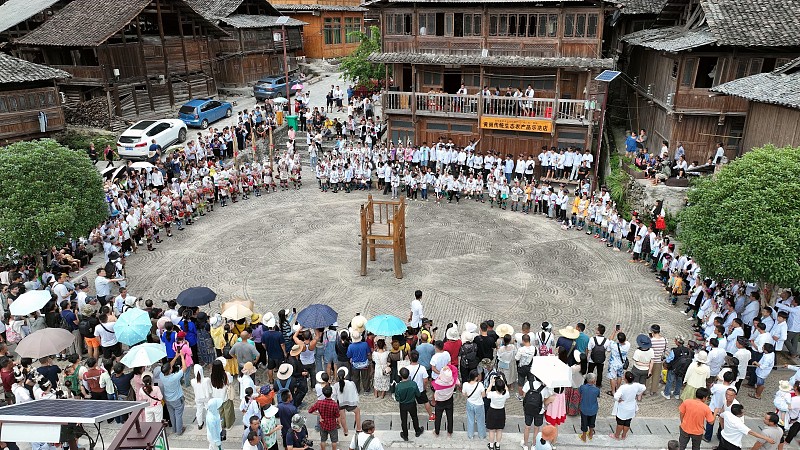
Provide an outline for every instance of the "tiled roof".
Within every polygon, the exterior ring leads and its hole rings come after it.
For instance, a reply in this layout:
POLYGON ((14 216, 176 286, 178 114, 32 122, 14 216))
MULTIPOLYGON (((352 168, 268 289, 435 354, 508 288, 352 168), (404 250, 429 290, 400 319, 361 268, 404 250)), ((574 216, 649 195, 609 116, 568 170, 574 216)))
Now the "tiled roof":
POLYGON ((667 1, 668 0, 621 0, 620 7, 621 14, 626 15, 642 15, 649 14, 654 15, 660 13, 667 1))
POLYGON ((279 11, 291 11, 295 12, 318 11, 349 12, 365 12, 369 9, 359 6, 337 5, 302 4, 277 4, 273 3, 272 6, 279 11))
POLYGON ((708 24, 719 45, 748 46, 800 46, 800 0, 703 0, 701 4, 708 24))
POLYGON ((0 32, 5 31, 28 19, 55 4, 59 0, 8 0, 0 6, 0 32))
MULTIPOLYGON (((191 7, 206 19, 216 24, 222 21, 235 28, 257 28, 275 26, 275 24, 268 25, 269 21, 273 20, 282 15, 268 2, 263 0, 263 4, 269 13, 265 15, 233 14, 242 4, 244 0, 185 0, 191 7), (256 17, 264 18, 261 25, 256 17), (225 19, 233 17, 230 21, 225 19)), ((290 26, 294 26, 303 25, 304 23, 290 25, 286 24, 290 26)))
POLYGON ((752 101, 779 105, 791 108, 800 109, 800 57, 770 73, 763 73, 750 76, 724 83, 710 89, 714 92, 745 98, 752 101))
MULTIPOLYGON (((250 28, 264 28, 280 26, 277 23, 279 16, 251 15, 235 14, 219 19, 221 22, 227 24, 235 28, 241 28, 245 29, 250 28)), ((288 18, 287 22, 282 25, 288 26, 300 26, 307 25, 306 23, 296 19, 288 18)))
POLYGON ((674 27, 647 29, 638 31, 624 36, 622 39, 630 44, 649 48, 660 51, 677 52, 715 43, 716 39, 708 29, 707 26, 692 30, 685 30, 680 26, 674 27))
POLYGON ((369 61, 379 63, 401 63, 447 65, 479 65, 501 67, 563 67, 609 69, 614 67, 613 59, 569 57, 536 57, 502 56, 451 55, 445 55, 421 53, 374 53, 367 57, 369 61))
MULTIPOLYGON (((129 23, 150 4, 151 0, 73 0, 48 20, 40 26, 17 41, 18 44, 36 46, 94 47, 98 46, 107 40, 129 23)), ((172 0, 188 12, 192 13, 198 20, 214 28, 215 26, 205 21, 182 0, 172 0)), ((225 33, 221 30, 217 29, 220 35, 225 33)))
POLYGON ((0 53, 0 84, 13 83, 20 83, 36 81, 42 81, 63 78, 70 78, 70 74, 64 71, 46 66, 37 64, 2 53, 0 53))

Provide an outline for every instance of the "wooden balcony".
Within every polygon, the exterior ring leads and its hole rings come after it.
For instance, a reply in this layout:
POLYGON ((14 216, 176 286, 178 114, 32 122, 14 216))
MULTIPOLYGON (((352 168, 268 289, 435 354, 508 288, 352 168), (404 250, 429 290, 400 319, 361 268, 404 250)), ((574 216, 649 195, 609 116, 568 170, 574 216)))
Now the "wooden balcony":
POLYGON ((381 99, 384 114, 412 114, 412 107, 417 115, 430 116, 441 116, 455 118, 477 118, 481 115, 504 117, 524 117, 542 119, 555 119, 557 124, 570 125, 588 125, 591 120, 583 100, 540 98, 520 98, 501 96, 460 95, 452 94, 431 94, 407 92, 384 92, 381 99))
POLYGON ((85 83, 94 84, 101 83, 105 80, 103 67, 99 66, 84 66, 62 65, 51 65, 51 67, 65 71, 71 74, 73 77, 65 81, 66 84, 81 84, 85 83))

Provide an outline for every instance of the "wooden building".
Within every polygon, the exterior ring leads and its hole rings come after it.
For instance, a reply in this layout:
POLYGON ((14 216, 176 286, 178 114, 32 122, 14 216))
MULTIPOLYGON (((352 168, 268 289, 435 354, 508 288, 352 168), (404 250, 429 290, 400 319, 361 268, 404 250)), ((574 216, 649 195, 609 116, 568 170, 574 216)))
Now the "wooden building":
POLYGON ((480 139, 479 150, 514 154, 538 154, 543 146, 591 148, 596 153, 593 142, 607 85, 593 80, 598 73, 614 66, 613 60, 602 57, 602 35, 606 16, 614 10, 602 1, 582 0, 565 2, 552 0, 528 1, 521 0, 467 1, 429 0, 375 0, 368 7, 379 9, 382 32, 382 53, 372 54, 370 61, 387 64, 395 85, 382 96, 382 108, 388 119, 388 137, 394 142, 437 142, 439 138, 452 139, 456 145, 464 146, 472 139, 480 139), (505 95, 508 89, 525 91, 530 86, 534 91, 532 98, 514 98, 505 95), (500 92, 499 96, 483 94, 484 85, 500 92), (463 83, 467 95, 457 93, 463 83))
POLYGON ((281 33, 286 30, 287 58, 290 72, 297 69, 296 53, 303 50, 303 36, 302 27, 306 23, 290 18, 282 25, 278 23, 279 12, 265 0, 186 0, 194 9, 210 21, 220 26, 229 35, 211 42, 211 49, 214 56, 214 77, 220 87, 234 87, 252 84, 260 78, 270 75, 282 75, 284 71, 283 47, 284 41, 281 33))
POLYGON ((68 3, 70 0, 9 0, 4 3, 0 4, 0 43, 10 43, 12 40, 17 39, 32 31, 51 17, 68 3))
POLYGON ((762 73, 742 78, 719 85, 711 89, 715 92, 745 99, 749 101, 741 148, 742 153, 771 143, 779 147, 787 146, 800 147, 800 57, 791 62, 769 73, 762 73))
POLYGON ((336 58, 348 55, 358 47, 361 42, 348 34, 354 31, 364 31, 365 24, 364 15, 367 9, 359 6, 359 0, 300 0, 296 4, 272 4, 276 9, 284 14, 307 23, 304 29, 304 43, 303 52, 306 57, 319 59, 336 58))
POLYGON ((33 30, 13 42, 17 55, 27 60, 40 62, 69 73, 71 77, 60 85, 68 103, 78 103, 97 98, 105 98, 110 115, 129 119, 163 113, 178 106, 190 98, 216 95, 216 86, 211 62, 214 58, 210 43, 224 36, 225 32, 196 12, 183 0, 109 0, 102 2, 91 0, 73 0, 33 30))
POLYGON ((0 52, 0 146, 16 140, 44 137, 64 129, 65 122, 56 80, 69 78, 69 73, 61 70, 25 61, 0 52))
POLYGON ((723 142, 727 158, 733 158, 743 150, 742 140, 748 113, 748 101, 742 98, 718 95, 710 89, 721 84, 748 76, 772 71, 800 55, 800 23, 797 19, 797 4, 792 0, 767 0, 756 2, 733 0, 668 0, 650 28, 626 35, 623 39, 629 45, 621 61, 625 62, 624 70, 632 86, 633 94, 628 101, 633 127, 646 130, 649 136, 648 147, 651 153, 658 152, 664 140, 673 151, 680 143, 685 147, 688 162, 697 161, 702 164, 716 152, 718 142, 723 142))

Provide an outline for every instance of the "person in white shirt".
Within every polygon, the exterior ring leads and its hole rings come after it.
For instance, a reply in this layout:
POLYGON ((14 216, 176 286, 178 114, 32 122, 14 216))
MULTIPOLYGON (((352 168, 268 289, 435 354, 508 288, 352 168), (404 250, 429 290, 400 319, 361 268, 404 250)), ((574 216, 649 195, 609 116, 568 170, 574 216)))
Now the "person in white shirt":
POLYGON ((777 319, 770 332, 773 342, 776 351, 782 351, 788 334, 788 327, 787 322, 789 314, 783 310, 778 313, 777 319))
POLYGON ((724 145, 721 141, 720 143, 719 141, 717 150, 715 154, 713 162, 715 165, 719 165, 723 162, 723 158, 725 158, 725 154, 724 145))
POLYGON ((137 303, 137 298, 128 294, 127 289, 128 288, 122 287, 120 289, 120 294, 115 298, 114 305, 114 309, 116 314, 118 318, 122 313, 131 308, 136 307, 137 303))
POLYGON ((107 314, 101 314, 98 319, 100 323, 95 328, 94 337, 100 337, 100 347, 101 345, 103 359, 110 359, 114 356, 118 357, 122 356, 121 346, 116 337, 114 330, 115 322, 110 322, 107 314))
POLYGON ((431 367, 431 379, 438 379, 439 371, 450 363, 451 359, 450 353, 444 350, 443 341, 437 340, 434 345, 435 349, 435 352, 431 359, 430 363, 431 367))
POLYGON ((594 157, 590 149, 586 149, 584 154, 581 159, 582 162, 585 163, 587 168, 591 169, 592 165, 594 161, 594 157))
POLYGON ((773 439, 757 432, 755 432, 745 425, 743 418, 744 414, 744 407, 740 404, 733 404, 730 411, 723 412, 720 416, 725 425, 721 433, 721 448, 730 449, 741 449, 742 443, 742 439, 745 435, 749 435, 765 441, 771 444, 776 443, 773 439))
POLYGON ((384 450, 384 447, 378 438, 374 436, 375 426, 373 420, 366 420, 362 422, 362 431, 355 434, 349 446, 349 450, 384 450))

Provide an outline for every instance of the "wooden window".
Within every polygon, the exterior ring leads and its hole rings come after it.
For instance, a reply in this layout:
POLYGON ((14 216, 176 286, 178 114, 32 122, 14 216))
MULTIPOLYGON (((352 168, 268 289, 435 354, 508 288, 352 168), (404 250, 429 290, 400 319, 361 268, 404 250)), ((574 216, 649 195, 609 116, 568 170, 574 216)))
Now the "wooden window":
POLYGON ((508 34, 508 15, 506 14, 502 14, 504 15, 500 15, 499 19, 498 34, 500 36, 507 36, 508 34))
POLYGON ((556 37, 558 32, 558 22, 559 16, 555 14, 551 14, 547 16, 547 37, 556 37))
POLYGON ((517 15, 515 14, 511 14, 510 16, 509 14, 508 25, 508 35, 511 36, 516 36, 518 31, 517 26, 517 15))
POLYGON ((412 18, 411 14, 406 14, 399 13, 395 14, 386 14, 386 35, 412 35, 412 18))
POLYGON ((587 26, 586 37, 592 38, 597 37, 598 26, 599 20, 599 14, 588 14, 587 19, 587 26))
POLYGON ((481 36, 481 22, 482 18, 481 14, 465 14, 455 13, 455 36, 481 36), (459 23, 463 22, 463 26, 461 29, 461 34, 459 34, 459 23))
POLYGON ((518 20, 518 25, 517 23, 518 31, 518 36, 522 37, 526 37, 527 35, 527 30, 528 18, 526 14, 520 14, 518 20))
POLYGON ((700 57, 698 61, 696 75, 695 75, 693 87, 700 89, 705 89, 713 87, 715 82, 718 78, 719 71, 718 58, 716 57, 700 57))
POLYGON ((573 37, 575 34, 575 14, 566 14, 564 22, 564 37, 573 37))
POLYGON ((451 124, 450 127, 452 132, 472 133, 474 128, 470 125, 456 124, 451 124))
POLYGON ((684 60, 682 77, 681 80, 681 87, 692 87, 696 69, 697 63, 697 58, 688 58, 684 60))
POLYGON ((355 43, 359 42, 359 39, 357 33, 362 31, 361 22, 361 18, 347 17, 345 20, 345 43, 355 43))
POLYGON ((492 36, 497 36, 498 34, 498 28, 499 16, 494 14, 489 16, 490 20, 489 27, 489 35, 492 36))
POLYGON ((329 45, 342 43, 342 27, 341 18, 324 18, 324 27, 323 31, 324 39, 324 44, 329 45))
POLYGON ((454 13, 448 13, 444 15, 444 35, 449 36, 453 36, 454 32, 454 13))
POLYGON ((6 104, 6 100, 4 97, 0 97, 0 113, 5 113, 9 112, 8 107, 6 104))
POLYGON ((586 14, 576 14, 575 29, 575 37, 582 37, 586 36, 586 14))
POLYGON ((426 128, 426 129, 431 130, 443 131, 447 131, 449 130, 448 125, 447 123, 442 123, 428 122, 426 128))
POLYGON ((571 37, 580 38, 597 36, 598 18, 598 14, 579 13, 577 14, 566 14, 564 17, 564 37, 571 37))
POLYGON ((762 72, 763 59, 761 58, 754 58, 750 60, 750 62, 749 75, 758 74, 762 72))
POLYGON ((473 17, 473 35, 476 36, 481 36, 482 34, 482 15, 480 14, 474 14, 473 17))
POLYGON ((436 35, 436 18, 434 13, 418 13, 418 31, 420 36, 431 35, 436 35))
POLYGON ((472 15, 468 14, 466 14, 463 18, 463 29, 462 27, 463 36, 472 36, 473 34, 473 26, 472 15))

